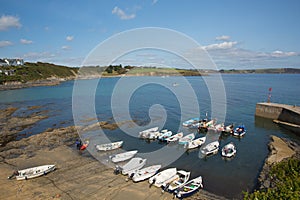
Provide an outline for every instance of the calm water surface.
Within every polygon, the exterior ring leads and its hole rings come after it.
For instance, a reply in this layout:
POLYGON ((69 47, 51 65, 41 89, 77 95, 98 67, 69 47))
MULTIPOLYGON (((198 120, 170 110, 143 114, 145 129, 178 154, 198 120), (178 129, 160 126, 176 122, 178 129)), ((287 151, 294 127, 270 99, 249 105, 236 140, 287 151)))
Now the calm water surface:
MULTIPOLYGON (((243 123, 247 129, 247 133, 244 138, 240 139, 213 134, 207 136, 219 139, 221 148, 229 142, 234 142, 238 150, 237 155, 231 160, 224 160, 219 154, 206 158, 199 157, 199 151, 195 150, 185 153, 167 167, 176 167, 180 169, 190 170, 192 178, 202 174, 205 189, 211 192, 231 198, 240 198, 242 191, 252 190, 255 186, 258 174, 268 153, 267 145, 271 134, 300 141, 298 136, 274 124, 269 120, 254 117, 256 103, 266 101, 269 87, 272 87, 272 102, 299 105, 300 101, 300 75, 288 74, 246 74, 244 75, 222 75, 226 93, 226 102, 223 106, 227 108, 225 124, 233 123, 237 125, 243 123)), ((138 134, 142 126, 148 125, 151 121, 149 111, 161 128, 168 128, 174 132, 183 131, 185 135, 193 131, 181 126, 180 102, 172 91, 167 87, 154 83, 164 81, 168 83, 178 83, 177 88, 181 95, 189 100, 189 94, 176 76, 164 78, 160 77, 129 77, 135 82, 149 82, 136 90, 131 97, 129 103, 130 116, 137 124, 129 128, 132 134, 128 135, 119 129, 111 131, 104 130, 108 137, 113 141, 124 140, 123 150, 137 149, 141 152, 150 152, 161 148, 166 145, 155 141, 150 143, 133 136, 138 134), (150 109, 157 104, 164 108, 166 116, 166 122, 161 125, 161 113, 150 109)), ((15 115, 24 115, 28 114, 27 106, 38 105, 42 106, 39 110, 44 111, 48 118, 38 122, 36 126, 27 129, 22 132, 28 135, 37 134, 49 128, 65 127, 74 124, 72 112, 72 95, 74 81, 69 81, 56 86, 27 88, 7 91, 0 91, 0 109, 10 106, 21 107, 15 115)), ((99 120, 107 120, 112 121, 114 117, 111 110, 111 98, 115 85, 120 78, 105 78, 100 80, 95 97, 95 109, 99 120)), ((202 77, 186 77, 193 89, 198 99, 197 106, 199 106, 201 118, 208 112, 209 117, 211 112, 211 101, 208 89, 202 77)), ((91 85, 97 84, 99 80, 80 80, 86 88, 87 94, 82 94, 83 105, 91 85)), ((186 108, 190 116, 184 116, 184 118, 200 116, 195 111, 191 102, 192 106, 186 108)), ((170 145, 174 152, 183 150, 181 146, 170 145)), ((215 74, 204 78, 214 80, 215 74)), ((119 110, 118 117, 123 116, 123 111, 119 110)), ((97 131, 89 134, 98 135, 97 131)), ((126 93, 126 86, 124 86, 124 96, 126 93)), ((196 137, 205 136, 198 133, 196 137)))

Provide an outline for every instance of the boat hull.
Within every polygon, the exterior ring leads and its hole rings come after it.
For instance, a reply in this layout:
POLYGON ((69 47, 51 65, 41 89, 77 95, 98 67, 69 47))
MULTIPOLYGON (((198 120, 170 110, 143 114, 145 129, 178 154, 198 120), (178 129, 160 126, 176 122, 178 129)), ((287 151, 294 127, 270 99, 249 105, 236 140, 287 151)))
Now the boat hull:
POLYGON ((40 176, 45 175, 50 172, 55 170, 55 165, 42 165, 44 166, 40 166, 26 169, 23 170, 19 170, 18 173, 19 175, 16 176, 16 179, 19 180, 25 180, 35 178, 40 176))

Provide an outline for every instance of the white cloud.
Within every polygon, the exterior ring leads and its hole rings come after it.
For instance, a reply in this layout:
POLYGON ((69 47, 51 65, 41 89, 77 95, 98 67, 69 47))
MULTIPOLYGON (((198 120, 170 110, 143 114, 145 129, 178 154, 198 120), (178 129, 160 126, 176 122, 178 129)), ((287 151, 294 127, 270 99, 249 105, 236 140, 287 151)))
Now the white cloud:
POLYGON ((273 57, 282 57, 280 58, 284 57, 288 57, 300 55, 298 53, 294 52, 285 52, 278 50, 271 53, 272 58, 273 57))
POLYGON ((54 57, 57 57, 57 55, 53 53, 47 52, 29 52, 27 53, 22 56, 20 56, 24 59, 31 60, 40 61, 47 60, 54 57))
POLYGON ((238 43, 235 41, 231 41, 229 42, 225 41, 225 42, 214 44, 209 45, 205 46, 202 47, 206 50, 221 50, 219 49, 223 50, 232 48, 238 43))
POLYGON ((222 35, 223 36, 219 36, 215 38, 216 40, 221 41, 229 41, 230 40, 230 36, 222 35))
POLYGON ((123 10, 116 6, 112 11, 112 14, 116 14, 121 20, 129 20, 134 18, 137 16, 134 14, 128 14, 123 11, 123 10))
POLYGON ((13 45, 13 43, 9 41, 0 41, 0 48, 13 45))
POLYGON ((6 15, 2 15, 2 17, 0 19, 0 31, 8 30, 9 28, 14 27, 19 28, 21 27, 21 23, 19 22, 19 18, 17 17, 6 15))
POLYGON ((61 49, 66 50, 70 50, 72 48, 69 46, 65 46, 67 45, 63 46, 62 45, 61 49))
POLYGON ((153 0, 152 3, 153 6, 155 4, 159 1, 157 0, 153 0))
POLYGON ((20 39, 20 43, 23 44, 32 44, 33 42, 34 41, 24 39, 20 39))
POLYGON ((74 36, 67 36, 66 39, 68 41, 72 41, 74 38, 74 36))

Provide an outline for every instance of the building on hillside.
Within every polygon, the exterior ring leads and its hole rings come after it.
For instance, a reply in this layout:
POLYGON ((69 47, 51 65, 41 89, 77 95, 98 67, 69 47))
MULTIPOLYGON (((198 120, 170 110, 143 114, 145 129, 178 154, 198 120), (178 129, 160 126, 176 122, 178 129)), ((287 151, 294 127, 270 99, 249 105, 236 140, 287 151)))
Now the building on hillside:
POLYGON ((22 59, 13 59, 4 58, 0 59, 0 66, 19 66, 24 65, 24 60, 22 59))

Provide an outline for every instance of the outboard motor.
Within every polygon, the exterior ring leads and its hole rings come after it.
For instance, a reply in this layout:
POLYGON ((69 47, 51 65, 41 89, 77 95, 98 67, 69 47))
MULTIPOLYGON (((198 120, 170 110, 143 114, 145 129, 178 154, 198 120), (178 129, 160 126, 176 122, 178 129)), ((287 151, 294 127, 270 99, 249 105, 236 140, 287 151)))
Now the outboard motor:
POLYGON ((114 171, 114 175, 115 173, 116 175, 120 173, 121 171, 121 167, 117 166, 116 167, 114 171))
POLYGON ((155 177, 152 182, 149 186, 150 188, 156 181, 155 177))

